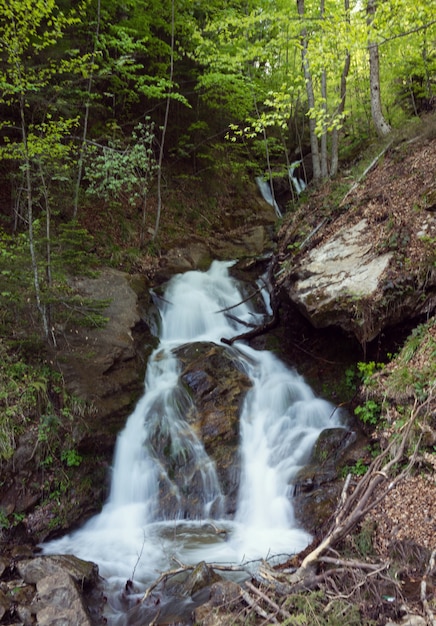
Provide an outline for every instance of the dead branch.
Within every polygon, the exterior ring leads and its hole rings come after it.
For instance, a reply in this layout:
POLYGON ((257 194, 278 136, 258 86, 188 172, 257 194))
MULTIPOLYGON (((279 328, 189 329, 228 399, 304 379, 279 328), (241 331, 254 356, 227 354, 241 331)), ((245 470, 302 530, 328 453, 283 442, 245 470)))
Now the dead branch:
POLYGON ((255 328, 257 327, 253 324, 251 324, 242 320, 236 316, 229 313, 225 313, 225 316, 234 321, 246 327, 251 328, 255 328))
POLYGON ((148 587, 141 599, 141 603, 145 602, 151 594, 154 589, 162 582, 166 580, 171 577, 190 570, 194 569, 194 566, 184 566, 179 568, 171 570, 164 572, 155 580, 153 584, 148 587))
POLYGON ((286 619, 290 618, 291 614, 287 611, 283 609, 266 594, 257 587, 248 581, 244 585, 261 598, 270 606, 276 611, 276 614, 279 614, 286 619))
POLYGON ((362 179, 364 179, 366 176, 373 168, 388 150, 391 146, 393 142, 391 140, 386 147, 375 157, 353 185, 351 187, 345 195, 339 204, 339 207, 342 207, 344 205, 345 201, 348 197, 359 185, 362 179))
POLYGON ((324 556, 319 558, 319 562, 340 566, 343 568, 360 569, 374 571, 380 571, 380 568, 386 568, 386 564, 377 563, 377 564, 358 561, 356 560, 345 560, 337 558, 324 556))
MULTIPOLYGON (((270 304, 272 312, 272 315, 268 321, 256 327, 251 330, 228 339, 229 338, 221 338, 222 342, 227 345, 232 345, 235 341, 252 339, 257 336, 264 334, 278 325, 279 319, 279 307, 273 285, 273 279, 274 259, 273 257, 268 270, 268 274, 264 282, 265 286, 268 290, 270 298, 270 304)), ((260 293, 260 289, 255 293, 260 293)), ((226 311, 229 309, 225 309, 222 311, 226 311)))
POLYGON ((403 459, 406 445, 409 440, 410 434, 416 418, 422 407, 415 403, 408 421, 402 428, 402 435, 399 443, 394 437, 387 447, 371 464, 366 473, 358 483, 351 494, 347 495, 348 486, 346 481, 332 525, 321 543, 305 557, 296 573, 292 577, 296 582, 306 575, 307 569, 314 565, 327 550, 341 540, 355 528, 367 514, 371 510, 377 505, 396 484, 406 476, 415 461, 417 446, 406 468, 395 477, 387 485, 383 486, 391 476, 395 468, 403 459))
POLYGON ((250 606, 256 613, 258 615, 267 621, 267 623, 279 623, 277 619, 274 614, 269 614, 259 605, 257 601, 249 595, 247 591, 241 590, 241 596, 248 606, 250 606))
POLYGON ((258 289, 248 296, 240 301, 236 304, 226 307, 215 312, 216 314, 221 313, 225 313, 247 302, 252 299, 256 296, 262 291, 259 287, 258 289))
POLYGON ((429 626, 436 626, 436 619, 433 612, 427 599, 427 578, 431 575, 435 568, 436 553, 436 549, 432 551, 426 571, 420 585, 420 596, 423 607, 429 626))
POLYGON ((241 334, 233 337, 229 339, 225 338, 221 338, 222 343, 228 345, 232 345, 235 341, 251 339, 262 334, 264 334, 278 325, 278 312, 275 312, 272 317, 269 321, 251 330, 241 334))

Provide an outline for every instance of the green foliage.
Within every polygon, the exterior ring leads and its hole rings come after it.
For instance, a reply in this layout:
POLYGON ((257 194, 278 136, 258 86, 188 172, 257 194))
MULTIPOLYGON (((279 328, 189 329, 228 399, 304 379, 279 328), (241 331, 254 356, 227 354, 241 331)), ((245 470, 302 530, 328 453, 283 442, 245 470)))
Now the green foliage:
POLYGON ((80 226, 76 220, 60 224, 58 237, 56 239, 56 246, 54 251, 57 255, 58 266, 62 267, 67 271, 77 275, 86 275, 90 276, 94 275, 93 269, 95 264, 95 258, 93 254, 94 242, 93 238, 86 229, 80 226))
POLYGON ((83 417, 92 413, 92 407, 86 406, 64 390, 62 378, 59 373, 44 365, 31 365, 20 359, 16 351, 9 350, 4 341, 0 340, 0 357, 2 364, 0 371, 0 463, 13 455, 19 438, 24 432, 35 430, 35 449, 42 467, 51 467, 62 464, 70 468, 78 467, 82 463, 82 458, 77 449, 76 438, 85 427, 82 423, 83 417))
POLYGON ((146 124, 141 123, 136 126, 128 142, 124 141, 110 141, 108 146, 99 150, 95 149, 88 154, 88 165, 86 177, 89 183, 87 192, 95 196, 102 197, 109 201, 115 198, 124 199, 133 205, 144 201, 157 166, 153 150, 153 146, 155 139, 154 124, 148 120, 146 124))
POLYGON ((367 362, 358 362, 357 367, 358 372, 361 379, 364 385, 371 385, 373 375, 384 367, 384 363, 377 363, 373 361, 367 362))
POLYGON ((69 449, 63 451, 61 455, 61 460, 69 467, 77 467, 81 465, 83 458, 75 449, 69 449))
POLYGON ((363 476, 367 471, 368 467, 364 460, 360 458, 356 462, 355 464, 351 466, 347 465, 342 468, 341 473, 342 476, 345 477, 349 474, 356 476, 363 476))
POLYGON ((354 411, 355 415, 365 424, 376 425, 379 420, 381 412, 381 408, 379 404, 373 400, 369 398, 365 403, 361 405, 356 407, 354 411))

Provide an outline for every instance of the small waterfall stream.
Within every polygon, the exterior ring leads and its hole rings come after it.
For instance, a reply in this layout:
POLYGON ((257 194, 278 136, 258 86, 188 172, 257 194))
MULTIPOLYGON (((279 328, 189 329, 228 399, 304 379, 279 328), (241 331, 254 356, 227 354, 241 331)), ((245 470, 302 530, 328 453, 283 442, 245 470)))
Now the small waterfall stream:
POLYGON ((238 563, 279 554, 291 554, 304 548, 311 540, 310 535, 295 524, 292 502, 292 478, 307 461, 319 433, 324 429, 340 425, 340 417, 331 404, 317 397, 301 377, 268 352, 255 350, 239 341, 231 348, 240 354, 241 367, 251 379, 253 385, 246 395, 240 418, 241 477, 237 510, 233 520, 223 517, 225 495, 221 490, 214 465, 194 432, 184 418, 192 401, 179 382, 179 364, 173 352, 174 348, 193 341, 220 342, 222 337, 231 337, 246 331, 245 323, 261 323, 264 313, 254 311, 251 303, 245 303, 237 281, 229 276, 230 263, 215 261, 207 272, 190 272, 171 278, 160 301, 161 329, 160 344, 149 359, 144 393, 117 440, 109 498, 102 511, 74 533, 44 545, 45 554, 66 553, 96 562, 110 589, 118 590, 135 574, 135 583, 144 588, 163 571, 172 567, 171 557, 190 564, 205 560, 209 562, 238 563), (176 500, 181 502, 180 490, 153 452, 152 437, 165 437, 169 444, 169 454, 186 458, 187 475, 183 484, 186 491, 194 478, 191 459, 195 459, 195 480, 201 482, 202 499, 199 509, 189 522, 183 506, 167 520, 159 509, 159 484, 168 485, 176 500), (225 529, 226 535, 215 534, 213 525, 225 529), (233 306, 231 318, 222 310, 233 306))

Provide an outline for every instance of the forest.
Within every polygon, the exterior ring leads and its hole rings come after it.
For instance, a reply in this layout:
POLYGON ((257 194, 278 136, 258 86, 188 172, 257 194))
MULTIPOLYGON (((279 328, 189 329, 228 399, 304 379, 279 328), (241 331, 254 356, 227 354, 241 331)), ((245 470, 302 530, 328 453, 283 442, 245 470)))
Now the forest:
MULTIPOLYGON (((433 4, 423 0, 274 0, 0 0, 0 503, 0 544, 12 563, 0 571, 0 584, 13 568, 10 546, 62 534, 97 511, 104 504, 108 467, 117 431, 112 421, 104 432, 95 408, 66 389, 64 361, 75 358, 74 334, 87 346, 88 334, 107 328, 111 285, 123 293, 125 275, 160 284, 159 264, 173 248, 209 240, 211 248, 229 232, 253 225, 262 186, 276 210, 268 226, 274 239, 275 285, 286 289, 286 274, 300 255, 335 220, 344 226, 373 209, 378 252, 392 254, 394 268, 384 284, 383 304, 418 296, 419 320, 410 315, 393 350, 384 344, 385 365, 373 357, 383 340, 353 345, 352 366, 330 371, 327 398, 350 407, 371 445, 342 469, 338 509, 300 558, 287 561, 287 575, 263 563, 265 578, 248 584, 228 623, 380 624, 406 614, 391 598, 402 598, 401 569, 392 579, 382 512, 375 505, 418 466, 423 476, 434 475, 436 443, 434 363, 436 332, 433 313, 423 317, 424 306, 434 301, 434 183, 427 182, 436 163, 434 152, 436 93, 436 22, 433 4), (105 297, 86 296, 76 286, 96 278, 105 297), (426 169, 430 172, 421 193, 419 174, 409 180, 403 168, 426 169), (361 183, 376 164, 381 166, 369 190, 361 183), (422 144, 404 138, 410 129, 419 129, 422 144), (421 281, 413 294, 407 281, 412 275, 421 281), (414 238, 424 213, 427 231, 414 238), (379 536, 371 525, 374 508, 380 527, 379 536), (413 201, 400 206, 409 187, 413 201), (377 555, 369 537, 378 537, 377 555)), ((429 512, 422 540, 400 555, 407 582, 421 585, 414 605, 434 625, 434 545, 429 546, 429 512)), ((434 486, 416 472, 418 499, 411 481, 403 493, 405 504, 396 503, 395 514, 409 505, 410 527, 419 526, 413 515, 427 497, 432 512, 434 486)), ((153 340, 133 335, 129 340, 151 344, 126 357, 137 379, 153 340)), ((128 378, 129 408, 123 394, 113 412, 121 423, 139 392, 128 378)), ((334 335, 316 367, 324 373, 336 358, 334 335)), ((91 347, 78 365, 98 369, 101 365, 91 347)), ((279 334, 269 341, 281 341, 288 331, 286 313, 279 334)), ((0 604, 1 616, 13 616, 12 604, 0 604)), ((323 343, 315 331, 306 348, 323 343)), ((167 585, 165 572, 155 585, 167 585)), ((152 308, 152 297, 140 306, 152 308)), ((295 358, 308 362, 308 352, 295 358)))
MULTIPOLYGON (((293 168, 305 184, 335 176, 341 166, 346 167, 376 135, 383 136, 434 106, 436 23, 430 2, 419 1, 412 6, 404 0, 356 2, 269 2, 175 1, 165 2, 85 0, 81 3, 51 0, 36 2, 2 0, 0 17, 1 73, 1 178, 2 299, 15 319, 20 305, 30 297, 36 312, 32 317, 36 334, 49 344, 55 342, 52 317, 65 294, 58 293, 64 273, 91 255, 96 204, 110 220, 121 214, 135 213, 135 232, 124 238, 131 255, 156 251, 166 233, 161 223, 171 186, 209 186, 222 171, 241 186, 245 180, 261 176, 271 184, 293 168)), ((197 218, 182 208, 175 222, 188 225, 197 218)), ((3 325, 8 323, 8 313, 2 313, 3 325)))

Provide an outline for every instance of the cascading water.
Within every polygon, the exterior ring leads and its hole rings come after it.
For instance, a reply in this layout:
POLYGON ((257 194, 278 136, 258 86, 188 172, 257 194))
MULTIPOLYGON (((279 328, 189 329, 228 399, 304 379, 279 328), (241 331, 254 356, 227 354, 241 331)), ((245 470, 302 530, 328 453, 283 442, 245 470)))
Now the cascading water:
POLYGON ((304 548, 312 537, 295 524, 292 505, 292 479, 308 459, 316 439, 323 429, 340 425, 340 417, 330 403, 316 397, 301 377, 268 352, 254 350, 242 342, 235 342, 233 349, 239 354, 241 366, 253 383, 246 395, 240 419, 241 477, 237 510, 234 520, 223 519, 225 493, 221 492, 214 464, 207 455, 200 441, 185 419, 192 401, 179 383, 179 365, 173 350, 183 344, 196 341, 219 343, 223 337, 231 337, 245 331, 247 323, 261 323, 263 315, 244 302, 237 283, 227 272, 232 263, 214 262, 208 272, 190 272, 176 276, 170 281, 160 302, 161 326, 160 344, 150 358, 146 376, 144 394, 118 437, 113 467, 110 495, 101 513, 76 532, 42 546, 45 554, 66 553, 96 562, 112 589, 118 589, 135 573, 135 582, 146 586, 164 570, 169 569, 172 555, 191 565, 200 561, 241 563, 246 560, 264 558, 276 554, 291 554, 304 548), (164 441, 167 455, 181 459, 187 475, 175 481, 159 460, 155 447, 164 441), (183 497, 193 480, 201 485, 202 499, 193 512, 187 510, 187 499, 183 497), (168 487, 173 499, 172 513, 164 520, 159 505, 159 490, 163 484, 168 487), (210 522, 213 516, 214 524, 227 530, 225 538, 211 531, 210 522), (224 310, 231 307, 233 315, 227 316, 224 310))

